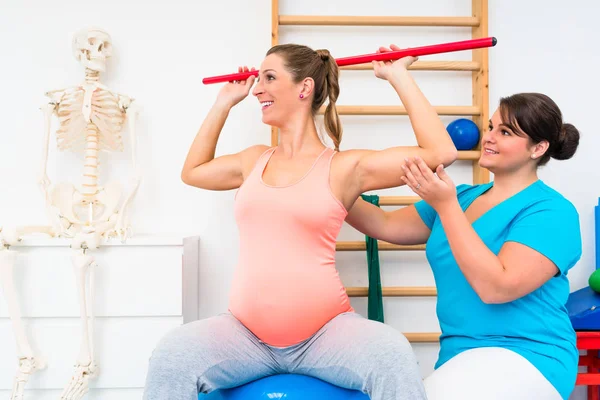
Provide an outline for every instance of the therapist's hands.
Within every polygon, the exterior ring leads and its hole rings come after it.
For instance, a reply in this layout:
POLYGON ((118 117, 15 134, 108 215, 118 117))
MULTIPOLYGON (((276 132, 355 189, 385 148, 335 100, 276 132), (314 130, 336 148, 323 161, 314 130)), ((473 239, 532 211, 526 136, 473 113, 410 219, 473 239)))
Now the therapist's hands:
POLYGON ((405 174, 401 179, 419 196, 438 212, 446 206, 457 202, 456 186, 455 185, 441 164, 436 168, 436 173, 434 174, 424 161, 418 157, 405 158, 405 163, 402 167, 405 174))

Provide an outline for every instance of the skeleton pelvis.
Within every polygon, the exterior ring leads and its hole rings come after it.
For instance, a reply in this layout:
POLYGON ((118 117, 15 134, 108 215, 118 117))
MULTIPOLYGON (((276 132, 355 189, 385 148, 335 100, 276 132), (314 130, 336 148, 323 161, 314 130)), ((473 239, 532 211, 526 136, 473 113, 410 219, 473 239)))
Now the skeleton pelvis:
POLYGON ((118 182, 115 181, 107 183, 104 187, 99 187, 95 194, 91 195, 85 195, 80 192, 70 183, 58 183, 52 190, 50 195, 52 205, 60 212, 61 216, 73 224, 84 225, 91 225, 102 222, 108 221, 110 217, 117 213, 122 193, 122 185, 118 182))

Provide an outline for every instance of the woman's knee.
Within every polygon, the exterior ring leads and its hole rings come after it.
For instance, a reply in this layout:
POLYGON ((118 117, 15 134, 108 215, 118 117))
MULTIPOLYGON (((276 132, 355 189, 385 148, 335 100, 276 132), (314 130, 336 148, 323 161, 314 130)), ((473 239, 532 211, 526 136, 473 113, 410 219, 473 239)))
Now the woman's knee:
POLYGON ((225 350, 240 344, 245 337, 239 331, 238 323, 231 315, 222 315, 185 324, 171 330, 160 339, 152 353, 151 363, 162 365, 166 367, 181 365, 200 368, 207 367, 220 360, 225 350))
POLYGON ((384 325, 380 330, 380 334, 366 345, 367 356, 374 369, 383 373, 387 372, 394 373, 400 369, 408 371, 416 371, 418 367, 416 356, 410 343, 403 334, 390 326, 384 325))
POLYGON ((389 392, 390 395, 401 396, 392 398, 408 398, 421 399, 425 398, 422 377, 417 359, 410 343, 404 335, 389 326, 389 331, 382 333, 379 339, 368 344, 366 356, 369 364, 369 373, 367 377, 366 386, 374 393, 389 392))
POLYGON ((391 367, 395 369, 399 363, 403 363, 409 366, 415 366, 417 362, 411 344, 403 334, 396 329, 386 324, 370 320, 353 315, 348 315, 336 322, 339 326, 336 327, 336 331, 343 331, 345 336, 345 340, 353 342, 351 348, 354 348, 365 357, 360 357, 361 361, 370 365, 372 368, 384 370, 391 367))
POLYGON ((382 331, 379 342, 381 343, 381 347, 386 348, 388 352, 401 357, 403 356, 414 357, 414 352, 412 346, 406 337, 401 332, 394 328, 388 325, 384 325, 384 327, 380 330, 382 331))
POLYGON ((210 359, 210 352, 215 350, 218 346, 217 340, 214 334, 215 329, 222 324, 216 316, 212 318, 191 322, 170 330, 160 339, 152 353, 151 359, 151 363, 163 365, 166 367, 185 364, 191 362, 197 362, 201 359, 210 359))
MULTIPOLYGON (((192 343, 192 338, 189 332, 189 328, 186 324, 170 330, 158 341, 152 353, 150 360, 151 365, 167 367, 178 364, 185 355, 190 352, 192 343)), ((200 343, 200 338, 196 337, 194 341, 196 346, 200 343)), ((189 324, 195 324, 201 321, 196 321, 189 324)))

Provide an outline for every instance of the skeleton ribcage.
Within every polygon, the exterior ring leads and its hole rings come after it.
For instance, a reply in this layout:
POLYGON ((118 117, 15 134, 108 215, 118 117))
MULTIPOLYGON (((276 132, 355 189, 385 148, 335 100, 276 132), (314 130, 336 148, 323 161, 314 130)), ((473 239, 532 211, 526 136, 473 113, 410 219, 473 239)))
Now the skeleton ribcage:
POLYGON ((60 122, 60 126, 56 133, 57 137, 57 146, 61 150, 84 151, 86 144, 86 133, 89 129, 89 124, 93 124, 97 128, 98 136, 98 150, 123 151, 123 146, 121 133, 126 114, 119 106, 118 96, 105 89, 98 89, 93 93, 90 106, 91 110, 89 123, 85 118, 83 112, 85 91, 81 88, 67 89, 59 102, 56 112, 60 122))

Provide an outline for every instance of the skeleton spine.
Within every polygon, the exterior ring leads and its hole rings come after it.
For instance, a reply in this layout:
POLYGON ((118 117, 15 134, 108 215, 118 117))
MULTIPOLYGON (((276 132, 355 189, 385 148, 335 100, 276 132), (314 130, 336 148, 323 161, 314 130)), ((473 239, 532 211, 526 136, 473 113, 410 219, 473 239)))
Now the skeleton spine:
POLYGON ((86 140, 85 157, 83 179, 82 189, 84 196, 92 196, 97 193, 98 177, 98 129, 94 124, 88 123, 86 130, 86 140))

